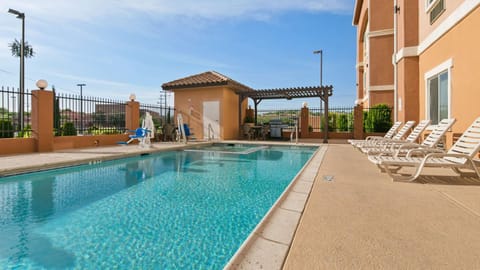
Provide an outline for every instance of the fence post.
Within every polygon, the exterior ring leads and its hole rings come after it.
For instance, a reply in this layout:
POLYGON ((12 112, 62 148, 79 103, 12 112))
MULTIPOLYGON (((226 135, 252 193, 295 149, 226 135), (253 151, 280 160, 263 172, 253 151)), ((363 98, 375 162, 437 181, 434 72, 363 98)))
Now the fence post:
POLYGON ((140 126, 140 103, 136 101, 128 101, 126 104, 125 123, 127 131, 128 130, 134 130, 140 126))
POLYGON ((54 150, 53 143, 54 134, 53 133, 53 119, 54 97, 52 91, 40 90, 33 90, 32 93, 32 136, 35 140, 36 144, 36 152, 50 152, 54 150))
POLYGON ((363 125, 363 106, 361 105, 356 105, 354 108, 354 120, 353 135, 354 139, 362 139, 364 138, 363 125))
POLYGON ((309 134, 309 111, 308 107, 305 106, 301 108, 301 112, 300 129, 301 137, 304 138, 308 138, 309 134))

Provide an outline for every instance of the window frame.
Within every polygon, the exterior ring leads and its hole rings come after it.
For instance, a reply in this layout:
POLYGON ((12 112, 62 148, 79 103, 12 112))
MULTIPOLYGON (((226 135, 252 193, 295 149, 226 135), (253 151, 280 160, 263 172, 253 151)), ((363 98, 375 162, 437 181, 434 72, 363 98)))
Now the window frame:
POLYGON ((445 11, 446 9, 446 5, 445 0, 431 0, 433 1, 429 3, 430 0, 426 0, 427 7, 426 8, 426 13, 428 14, 430 25, 433 25, 441 16, 445 11), (441 3, 442 3, 443 7, 436 16, 432 18, 432 14, 433 10, 441 3))
MULTIPOLYGON (((424 119, 430 120, 430 86, 429 81, 435 77, 438 77, 445 72, 447 72, 448 79, 447 84, 447 117, 450 118, 452 117, 451 91, 452 89, 452 77, 453 59, 451 58, 431 69, 424 74, 425 96, 425 102, 424 119)), ((435 128, 436 124, 433 124, 428 127, 429 130, 435 128)))
POLYGON ((425 13, 430 13, 431 9, 441 0, 425 0, 425 13))

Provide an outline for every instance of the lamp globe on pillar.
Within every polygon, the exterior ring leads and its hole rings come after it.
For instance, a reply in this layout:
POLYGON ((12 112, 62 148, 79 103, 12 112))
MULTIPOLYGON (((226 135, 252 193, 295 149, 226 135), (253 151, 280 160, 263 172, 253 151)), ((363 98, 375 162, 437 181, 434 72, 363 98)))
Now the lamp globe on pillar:
POLYGON ((136 96, 133 92, 131 95, 130 93, 129 100, 133 102, 134 100, 135 102, 136 96))
POLYGON ((41 90, 46 90, 44 89, 48 86, 48 82, 46 80, 40 79, 42 80, 38 80, 36 83, 36 86, 41 90))

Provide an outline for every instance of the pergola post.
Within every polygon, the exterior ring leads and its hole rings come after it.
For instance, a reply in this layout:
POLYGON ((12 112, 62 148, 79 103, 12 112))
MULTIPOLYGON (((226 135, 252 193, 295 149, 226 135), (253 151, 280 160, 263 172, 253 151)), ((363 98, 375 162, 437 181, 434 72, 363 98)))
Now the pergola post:
POLYGON ((254 99, 254 122, 256 126, 257 124, 257 110, 259 103, 263 100, 261 99, 254 99))

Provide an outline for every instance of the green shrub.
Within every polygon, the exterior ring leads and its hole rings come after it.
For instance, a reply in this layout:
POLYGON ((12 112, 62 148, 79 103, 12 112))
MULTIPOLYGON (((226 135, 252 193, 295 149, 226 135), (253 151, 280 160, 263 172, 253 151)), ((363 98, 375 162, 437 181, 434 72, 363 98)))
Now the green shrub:
POLYGON ((13 138, 14 136, 13 126, 11 121, 9 120, 0 120, 0 138, 13 138))
POLYGON ((350 114, 344 113, 342 113, 338 115, 336 121, 336 126, 338 131, 348 131, 350 130, 350 126, 353 125, 353 121, 350 120, 354 117, 353 116, 350 112, 350 114))
POLYGON ((23 130, 18 133, 18 137, 21 138, 30 138, 31 136, 31 125, 27 125, 23 130))
POLYGON ((392 126, 391 115, 391 109, 388 105, 384 104, 379 104, 371 108, 370 108, 365 117, 364 113, 364 128, 366 132, 386 132, 392 126))
POLYGON ((62 128, 62 136, 75 136, 77 135, 77 131, 75 127, 73 122, 65 122, 62 128))

